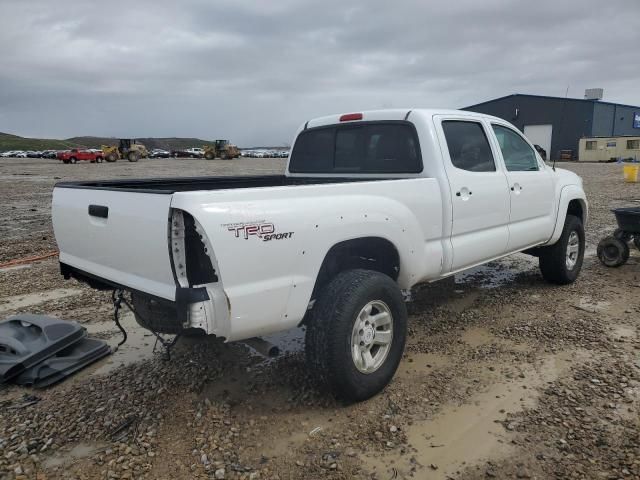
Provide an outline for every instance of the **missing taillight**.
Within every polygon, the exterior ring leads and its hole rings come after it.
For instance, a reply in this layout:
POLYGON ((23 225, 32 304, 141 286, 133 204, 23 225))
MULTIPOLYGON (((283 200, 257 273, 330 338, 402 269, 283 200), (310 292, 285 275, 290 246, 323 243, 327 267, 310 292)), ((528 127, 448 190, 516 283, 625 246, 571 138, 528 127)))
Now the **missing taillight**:
POLYGON ((205 240, 198 231, 194 218, 184 211, 174 210, 171 221, 171 254, 176 280, 181 287, 190 287, 219 281, 208 254, 205 240))

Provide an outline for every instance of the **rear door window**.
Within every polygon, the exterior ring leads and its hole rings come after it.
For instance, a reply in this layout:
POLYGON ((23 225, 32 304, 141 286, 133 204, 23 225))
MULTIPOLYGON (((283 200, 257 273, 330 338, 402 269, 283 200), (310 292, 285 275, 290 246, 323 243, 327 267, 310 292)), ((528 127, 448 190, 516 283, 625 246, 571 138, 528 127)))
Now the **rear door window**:
POLYGON ((496 171, 495 163, 487 137, 481 123, 470 121, 456 121, 443 121, 442 126, 446 140, 452 164, 457 168, 473 172, 491 172, 496 171))
POLYGON ((397 121, 387 121, 383 122, 365 122, 314 128, 301 132, 296 141, 291 156, 289 170, 294 173, 418 173, 422 171, 422 160, 415 128, 409 122, 397 121))

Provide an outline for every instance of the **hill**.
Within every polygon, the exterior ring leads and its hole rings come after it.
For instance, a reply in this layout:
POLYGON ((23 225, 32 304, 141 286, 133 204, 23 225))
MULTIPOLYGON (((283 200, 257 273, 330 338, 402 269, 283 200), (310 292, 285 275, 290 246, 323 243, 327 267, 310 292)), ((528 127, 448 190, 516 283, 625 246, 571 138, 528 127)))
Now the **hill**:
MULTIPOLYGON (((45 150, 49 149, 60 150, 79 147, 80 148, 99 148, 103 145, 118 145, 118 139, 107 137, 96 137, 90 136, 74 137, 62 140, 52 139, 39 139, 22 137, 0 132, 0 152, 11 150, 45 150)), ((200 147, 203 145, 212 143, 212 140, 204 140, 196 138, 139 138, 138 141, 143 144, 150 150, 156 148, 160 148, 168 150, 175 149, 182 149, 192 147, 200 147)))
POLYGON ((79 146, 79 145, 68 140, 40 139, 27 138, 0 132, 0 151, 17 150, 44 150, 48 149, 63 150, 79 146))

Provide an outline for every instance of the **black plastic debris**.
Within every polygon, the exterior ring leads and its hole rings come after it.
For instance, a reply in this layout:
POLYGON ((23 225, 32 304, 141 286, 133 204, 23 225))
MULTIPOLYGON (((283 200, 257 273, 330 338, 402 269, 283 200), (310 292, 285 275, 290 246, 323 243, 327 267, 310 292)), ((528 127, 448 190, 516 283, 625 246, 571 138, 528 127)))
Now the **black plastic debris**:
POLYGON ((84 338, 87 331, 76 322, 65 321, 42 315, 22 314, 9 317, 7 320, 0 322, 0 382, 4 383, 28 369, 84 338))
POLYGON ((110 347, 102 340, 88 338, 84 338, 79 341, 55 354, 55 355, 28 369, 18 376, 14 378, 14 382, 20 385, 31 386, 38 388, 43 388, 54 384, 103 357, 111 353, 110 347))

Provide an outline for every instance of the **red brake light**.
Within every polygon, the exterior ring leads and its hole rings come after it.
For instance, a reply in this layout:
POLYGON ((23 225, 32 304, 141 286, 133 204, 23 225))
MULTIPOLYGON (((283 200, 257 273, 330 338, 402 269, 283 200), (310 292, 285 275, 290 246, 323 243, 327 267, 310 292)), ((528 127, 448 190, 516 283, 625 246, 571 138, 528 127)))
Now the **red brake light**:
POLYGON ((363 114, 361 113, 353 113, 349 114, 345 114, 341 116, 339 120, 340 122, 349 121, 362 120, 363 118, 363 114))

